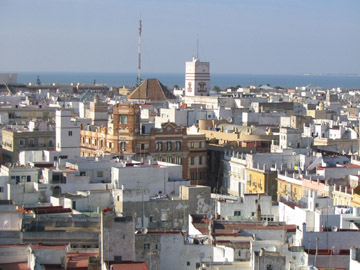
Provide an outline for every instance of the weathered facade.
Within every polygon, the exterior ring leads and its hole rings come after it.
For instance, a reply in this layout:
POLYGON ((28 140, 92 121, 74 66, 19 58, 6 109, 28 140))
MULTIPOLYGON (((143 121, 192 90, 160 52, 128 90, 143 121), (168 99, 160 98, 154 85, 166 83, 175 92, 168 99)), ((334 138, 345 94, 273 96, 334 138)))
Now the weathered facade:
POLYGON ((19 160, 19 155, 20 151, 46 150, 55 150, 55 131, 40 131, 18 130, 8 128, 2 130, 2 138, 3 158, 3 162, 15 162, 19 160))
POLYGON ((81 156, 99 156, 112 153, 122 156, 127 155, 134 155, 140 158, 144 158, 150 155, 160 161, 183 165, 183 178, 192 180, 192 184, 206 184, 206 167, 207 161, 205 143, 205 136, 202 134, 191 134, 187 132, 186 127, 180 127, 173 123, 167 123, 163 124, 161 129, 151 129, 150 134, 145 134, 140 131, 140 109, 138 104, 115 104, 112 119, 106 128, 104 125, 99 127, 91 126, 81 130, 81 156))

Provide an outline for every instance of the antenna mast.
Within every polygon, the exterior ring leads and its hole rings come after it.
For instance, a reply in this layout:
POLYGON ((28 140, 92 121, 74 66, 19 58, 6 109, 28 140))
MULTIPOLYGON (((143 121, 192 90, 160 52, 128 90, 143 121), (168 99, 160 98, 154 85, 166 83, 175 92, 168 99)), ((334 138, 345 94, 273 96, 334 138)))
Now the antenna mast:
POLYGON ((199 59, 199 39, 197 39, 197 48, 196 55, 196 59, 199 59))
POLYGON ((137 81, 137 85, 138 87, 141 83, 141 41, 142 25, 142 21, 140 16, 139 25, 139 29, 138 46, 138 70, 137 81))

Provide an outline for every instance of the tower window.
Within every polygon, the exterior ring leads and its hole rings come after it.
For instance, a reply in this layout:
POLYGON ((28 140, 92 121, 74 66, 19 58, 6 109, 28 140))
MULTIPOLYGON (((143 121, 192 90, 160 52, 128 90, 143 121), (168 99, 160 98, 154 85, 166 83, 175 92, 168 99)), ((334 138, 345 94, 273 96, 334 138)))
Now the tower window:
POLYGON ((162 143, 161 142, 157 142, 156 145, 156 149, 159 151, 163 150, 162 149, 162 143))
POLYGON ((126 142, 122 142, 121 141, 120 146, 121 151, 126 151, 126 142))
POLYGON ((169 140, 166 145, 167 145, 167 149, 168 151, 171 150, 172 146, 172 144, 169 140))
POLYGON ((120 115, 119 119, 119 123, 122 124, 127 124, 128 122, 128 116, 126 115, 120 115))

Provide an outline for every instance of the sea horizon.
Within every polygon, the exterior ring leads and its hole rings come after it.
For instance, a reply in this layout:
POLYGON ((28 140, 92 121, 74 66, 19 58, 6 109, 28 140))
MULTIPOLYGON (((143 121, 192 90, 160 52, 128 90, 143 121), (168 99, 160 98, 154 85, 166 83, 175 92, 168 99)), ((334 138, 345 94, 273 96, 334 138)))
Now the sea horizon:
MULTIPOLYGON (((301 74, 297 75, 291 74, 246 74, 224 73, 212 73, 210 81, 212 87, 217 86, 223 89, 233 86, 247 87, 251 85, 261 85, 268 84, 273 87, 277 86, 285 88, 293 88, 312 84, 325 89, 332 88, 360 89, 360 75, 354 74, 301 74)), ((49 84, 53 83, 64 84, 78 83, 87 84, 105 84, 109 87, 113 86, 120 87, 124 85, 127 87, 135 87, 137 80, 137 73, 123 72, 124 73, 116 72, 12 72, 18 74, 17 82, 26 84, 31 83, 36 83, 38 75, 42 84, 49 84)), ((184 88, 185 78, 185 73, 141 73, 141 79, 158 78, 160 82, 170 88, 176 85, 184 88)))

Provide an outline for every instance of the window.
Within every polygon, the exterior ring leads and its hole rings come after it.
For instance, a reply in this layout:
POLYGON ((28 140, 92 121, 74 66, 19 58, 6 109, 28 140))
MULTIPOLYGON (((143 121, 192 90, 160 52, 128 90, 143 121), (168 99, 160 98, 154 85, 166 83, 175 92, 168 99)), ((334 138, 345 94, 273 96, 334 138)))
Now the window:
POLYGON ((177 141, 175 146, 176 148, 176 150, 180 150, 181 148, 181 142, 179 141, 177 141))
POLYGON ((270 264, 268 265, 267 266, 266 270, 273 270, 272 264, 271 266, 270 264))
POLYGON ((145 144, 141 144, 141 150, 145 150, 145 144))
POLYGON ((252 217, 255 216, 255 212, 251 212, 251 215, 252 217))
POLYGON ((161 151, 162 149, 162 143, 161 142, 157 142, 156 145, 156 150, 161 151))
POLYGON ((193 157, 191 157, 191 165, 194 165, 195 161, 195 158, 193 157))
POLYGON ((191 142, 191 148, 194 148, 195 144, 194 146, 194 142, 191 142))
POLYGON ((45 146, 44 142, 44 138, 38 138, 38 146, 45 146))
POLYGON ((139 115, 135 115, 135 123, 138 123, 139 121, 139 115))
POLYGON ((119 119, 119 123, 122 124, 127 124, 128 122, 128 116, 126 115, 120 115, 119 119))
POLYGON ((234 211, 234 216, 241 216, 241 211, 234 211))
POLYGON ((49 147, 52 147, 53 145, 53 141, 51 140, 49 140, 49 147))
POLYGON ((19 143, 20 147, 24 147, 25 145, 25 140, 21 139, 20 138, 19 143))
POLYGON ((4 187, 0 187, 0 193, 4 192, 4 187))
POLYGON ((199 148, 202 148, 202 142, 199 142, 199 148))
POLYGON ((181 157, 176 157, 175 160, 176 165, 177 164, 181 164, 181 157))
POLYGON ((199 165, 202 165, 202 156, 200 156, 199 159, 199 165))
POLYGON ((161 222, 167 222, 168 220, 168 214, 166 210, 162 210, 161 213, 161 222))
POLYGON ((187 266, 190 266, 190 262, 188 260, 187 262, 187 266))
POLYGON ((72 131, 68 131, 68 136, 72 136, 72 131))
POLYGON ((122 256, 114 256, 114 260, 117 264, 118 263, 122 262, 122 256))
POLYGON ((126 142, 120 142, 120 147, 121 151, 126 151, 126 142))
POLYGON ((31 182, 31 176, 29 174, 27 177, 26 175, 26 180, 27 182, 31 182))
POLYGON ((150 250, 150 243, 144 243, 144 250, 150 250))
POLYGON ((170 151, 172 147, 172 144, 169 140, 166 144, 168 152, 169 151, 170 151))
POLYGON ((153 222, 153 216, 150 216, 149 218, 149 222, 153 222))
POLYGON ((103 171, 97 171, 97 177, 101 177, 102 179, 103 175, 103 171))
POLYGON ((84 171, 80 171, 80 176, 86 176, 86 172, 84 171))

